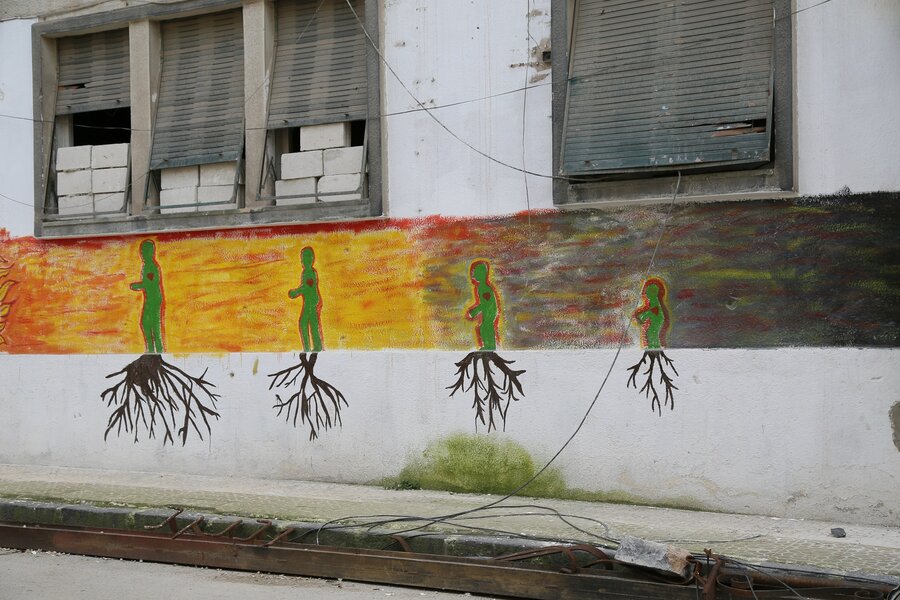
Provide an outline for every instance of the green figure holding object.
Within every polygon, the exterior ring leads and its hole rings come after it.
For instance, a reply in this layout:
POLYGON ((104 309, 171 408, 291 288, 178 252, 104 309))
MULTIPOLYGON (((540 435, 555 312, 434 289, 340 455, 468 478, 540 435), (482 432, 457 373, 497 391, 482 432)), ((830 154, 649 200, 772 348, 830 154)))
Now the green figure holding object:
POLYGON ((289 298, 294 299, 302 297, 303 303, 299 320, 299 328, 302 340, 304 352, 320 352, 323 346, 321 333, 320 316, 322 305, 322 299, 319 291, 317 270, 313 267, 315 259, 314 250, 310 247, 304 247, 300 254, 302 268, 300 285, 288 292, 289 298))
POLYGON ((642 305, 634 311, 633 316, 640 326, 642 331, 641 340, 642 346, 648 349, 660 349, 664 347, 666 342, 666 336, 669 326, 669 316, 667 307, 665 303, 666 291, 666 286, 664 281, 656 277, 651 277, 644 283, 642 291, 642 305))
POLYGON ((630 375, 626 385, 637 387, 637 378, 646 363, 646 368, 643 372, 646 378, 640 390, 646 397, 651 399, 651 410, 656 410, 662 415, 661 390, 663 394, 662 401, 674 411, 674 391, 678 389, 674 384, 674 379, 678 374, 673 360, 668 357, 663 350, 666 345, 666 337, 670 324, 670 317, 667 305, 667 285, 660 277, 651 277, 644 282, 641 292, 642 304, 631 314, 641 329, 641 345, 645 350, 640 362, 628 368, 630 375), (658 389, 657 385, 662 386, 662 390, 658 389))
POLYGON ((165 307, 164 294, 160 267, 155 258, 155 245, 153 241, 148 239, 143 241, 140 246, 140 253, 143 264, 141 272, 141 281, 129 284, 132 291, 142 291, 144 299, 140 323, 146 346, 146 354, 159 354, 164 352, 163 335, 163 319, 165 307))
POLYGON ((467 311, 467 318, 474 319, 481 314, 481 320, 476 329, 476 338, 481 351, 492 351, 496 350, 499 335, 498 331, 500 308, 496 290, 489 279, 489 264, 485 261, 480 260, 472 263, 470 267, 470 278, 472 282, 475 302, 467 311))

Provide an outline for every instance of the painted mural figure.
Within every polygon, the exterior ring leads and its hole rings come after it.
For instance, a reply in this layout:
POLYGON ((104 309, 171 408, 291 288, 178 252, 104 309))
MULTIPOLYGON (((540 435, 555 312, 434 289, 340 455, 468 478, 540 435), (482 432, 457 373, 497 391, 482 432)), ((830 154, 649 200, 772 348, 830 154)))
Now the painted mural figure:
POLYGON ((314 250, 310 247, 305 247, 300 252, 302 268, 300 285, 296 288, 289 290, 288 294, 291 299, 302 297, 303 303, 299 320, 299 326, 304 352, 320 352, 323 346, 322 342, 320 318, 322 302, 318 284, 318 275, 316 270, 313 266, 315 259, 314 250))
POLYGON ((216 403, 220 396, 212 390, 216 386, 205 379, 206 371, 197 378, 163 359, 161 355, 164 351, 163 332, 164 328, 165 302, 161 268, 156 258, 156 245, 151 239, 141 241, 139 252, 142 261, 141 280, 130 284, 130 290, 143 292, 143 300, 140 323, 145 345, 145 353, 120 371, 110 374, 107 378, 122 376, 116 383, 101 393, 101 400, 114 409, 109 416, 104 441, 114 428, 118 436, 123 432, 133 434, 134 443, 139 441, 141 429, 145 430, 149 438, 155 438, 157 431, 163 432, 163 443, 174 443, 174 437, 178 436, 184 446, 192 430, 203 440, 201 425, 211 434, 210 417, 218 419, 220 415, 216 410, 216 403))
POLYGON ((627 385, 637 387, 636 379, 642 366, 646 363, 648 369, 642 373, 648 377, 640 391, 645 393, 646 397, 651 398, 651 409, 656 410, 661 414, 661 405, 654 372, 658 369, 659 379, 658 383, 664 387, 664 403, 674 411, 674 390, 678 389, 674 384, 674 377, 667 372, 667 367, 676 377, 678 374, 673 361, 663 352, 666 342, 666 337, 670 324, 670 316, 666 300, 667 294, 667 286, 661 278, 651 277, 644 282, 641 292, 642 303, 632 314, 633 321, 641 328, 641 344, 645 351, 640 361, 628 369, 630 373, 627 385))
POLYGON ((316 439, 320 430, 328 430, 334 425, 342 425, 340 409, 348 404, 342 393, 330 383, 316 376, 315 371, 318 355, 323 349, 321 320, 322 298, 319 287, 319 275, 314 267, 315 253, 313 247, 307 246, 299 252, 302 267, 300 284, 287 292, 290 299, 302 298, 302 307, 298 325, 303 348, 299 358, 299 363, 269 375, 271 379, 269 389, 280 387, 295 391, 285 399, 276 393, 276 404, 272 407, 277 409, 277 417, 285 412, 285 418, 296 427, 298 418, 309 426, 309 440, 316 439), (299 387, 294 386, 299 381, 299 387))
POLYGON ((479 349, 466 355, 461 361, 456 363, 456 381, 448 387, 451 397, 458 391, 473 392, 476 428, 479 422, 487 425, 489 432, 496 427, 495 414, 500 420, 505 431, 507 412, 511 401, 518 401, 524 392, 519 378, 526 371, 512 369, 509 365, 515 362, 501 358, 496 352, 499 339, 499 328, 501 316, 501 302, 496 288, 490 279, 490 263, 485 260, 474 260, 469 267, 469 278, 473 287, 474 303, 466 310, 465 317, 470 320, 477 320, 475 335, 479 349))
POLYGON ((140 325, 145 339, 146 353, 151 354, 159 354, 164 352, 164 348, 162 332, 163 328, 164 296, 161 270, 155 256, 155 243, 151 240, 144 240, 140 247, 140 253, 143 264, 141 271, 141 281, 130 284, 130 289, 134 291, 142 291, 144 299, 140 325))
POLYGON ((480 321, 476 329, 476 337, 481 351, 491 351, 496 350, 500 315, 500 309, 496 291, 493 285, 489 280, 489 264, 485 261, 474 261, 470 268, 470 277, 474 288, 475 304, 468 309, 467 317, 474 320, 480 315, 480 321))

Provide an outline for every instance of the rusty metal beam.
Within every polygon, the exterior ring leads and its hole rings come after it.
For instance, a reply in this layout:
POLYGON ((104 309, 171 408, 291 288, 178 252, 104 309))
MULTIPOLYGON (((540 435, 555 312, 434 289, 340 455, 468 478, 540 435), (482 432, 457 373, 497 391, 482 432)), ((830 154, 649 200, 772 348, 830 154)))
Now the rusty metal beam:
MULTIPOLYGON (((180 510, 158 525, 140 530, 121 530, 0 523, 0 547, 42 550, 176 564, 349 580, 539 600, 574 600, 606 598, 621 600, 695 600, 701 596, 706 600, 750 598, 791 598, 801 589, 803 598, 842 599, 850 596, 873 599, 885 598, 891 590, 890 585, 822 577, 761 574, 726 566, 726 561, 708 551, 708 565, 694 561, 695 571, 683 580, 653 581, 662 575, 623 564, 596 547, 581 545, 556 546, 491 558, 474 558, 301 544, 287 541, 296 533, 292 527, 276 533, 270 521, 257 520, 258 527, 245 537, 233 537, 239 521, 214 534, 203 530, 203 516, 178 527, 180 510), (565 557, 568 565, 561 569, 519 562, 555 555, 565 557)), ((401 537, 395 541, 411 550, 401 537)))
POLYGON ((695 600, 695 587, 649 582, 621 577, 584 573, 565 573, 479 559, 282 543, 265 545, 261 542, 181 535, 175 539, 159 532, 120 530, 99 530, 0 523, 0 546, 19 549, 36 549, 76 554, 250 571, 257 571, 323 578, 339 578, 366 582, 541 600, 593 600, 607 596, 623 599, 652 599, 695 600))

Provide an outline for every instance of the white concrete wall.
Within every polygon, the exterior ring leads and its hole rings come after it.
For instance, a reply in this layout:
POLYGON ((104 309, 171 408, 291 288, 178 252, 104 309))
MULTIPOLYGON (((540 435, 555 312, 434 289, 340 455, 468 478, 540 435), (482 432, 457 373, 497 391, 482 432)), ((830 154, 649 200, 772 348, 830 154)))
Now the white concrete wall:
MULTIPOLYGON (((551 92, 549 67, 540 71, 522 64, 535 61, 530 49, 550 38, 549 0, 531 0, 530 39, 528 29, 529 1, 521 0, 498 2, 433 2, 426 0, 414 0, 384 3, 384 54, 387 62, 415 96, 463 142, 453 137, 423 110, 395 115, 418 107, 388 68, 383 75, 383 106, 385 135, 384 158, 388 166, 385 191, 390 216, 503 214, 526 210, 525 174, 479 155, 473 148, 511 166, 549 175, 551 171, 551 92), (525 158, 523 163, 523 104, 525 108, 525 158)), ((552 208, 551 183, 547 177, 528 177, 530 208, 552 208)))
POLYGON ((13 236, 33 235, 34 210, 33 171, 33 107, 31 49, 31 26, 35 20, 12 20, 0 22, 0 195, 0 229, 5 229, 13 236))
MULTIPOLYGON (((626 367, 639 359, 640 349, 625 349, 584 428, 557 462, 569 486, 598 491, 621 490, 649 500, 669 500, 718 510, 887 524, 896 524, 900 514, 900 452, 894 447, 888 414, 900 384, 897 350, 817 349, 739 350, 669 350, 680 374, 674 411, 651 412, 649 400, 626 386, 626 367)), ((340 388, 350 404, 343 411, 343 429, 327 431, 311 443, 304 428, 295 429, 276 416, 266 374, 287 367, 295 358, 288 354, 241 354, 170 359, 195 375, 209 367, 208 378, 222 390, 221 420, 213 423, 212 437, 164 447, 159 439, 135 444, 127 437, 102 440, 109 412, 99 393, 112 382, 104 376, 124 367, 134 356, 0 356, 0 412, 5 420, 0 439, 0 463, 362 482, 394 475, 430 441, 457 431, 474 432, 474 415, 469 397, 446 397, 460 354, 448 352, 325 352, 319 355, 317 374, 340 388)), ((577 427, 614 355, 613 349, 596 351, 500 352, 524 370, 525 399, 510 407, 505 435, 524 445, 538 461, 549 458, 577 427)))
MULTIPOLYGON (((896 0, 856 0, 826 3, 794 15, 797 53, 795 117, 797 121, 797 161, 799 192, 806 194, 832 194, 846 186, 853 192, 900 190, 900 169, 896 165, 900 149, 900 4, 896 0)), ((798 10, 816 4, 820 0, 799 0, 798 10)))

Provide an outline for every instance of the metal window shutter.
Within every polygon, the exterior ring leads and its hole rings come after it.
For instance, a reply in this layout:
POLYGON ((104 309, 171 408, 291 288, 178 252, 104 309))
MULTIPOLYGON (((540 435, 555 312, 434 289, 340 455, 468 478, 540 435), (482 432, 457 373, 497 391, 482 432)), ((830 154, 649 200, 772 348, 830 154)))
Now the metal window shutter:
POLYGON ((242 16, 239 10, 163 22, 161 26, 162 56, 159 99, 154 133, 150 169, 157 169, 236 160, 240 155, 243 144, 244 91, 244 62, 242 16))
POLYGON ((129 55, 128 29, 118 29, 93 34, 60 38, 57 47, 58 69, 58 87, 56 113, 62 115, 130 106, 129 55))
POLYGON ((772 87, 774 32, 773 0, 578 0, 569 78, 562 155, 562 171, 571 175, 647 169, 671 169, 687 165, 764 162, 770 159, 772 87))
MULTIPOLYGON (((367 113, 366 41, 364 33, 344 0, 326 0, 316 15, 317 0, 280 0, 276 6, 277 30, 274 73, 268 123, 269 128, 279 128, 318 123, 342 121, 365 118, 367 113)), ((354 9, 364 23, 364 0, 353 0, 354 9)))

